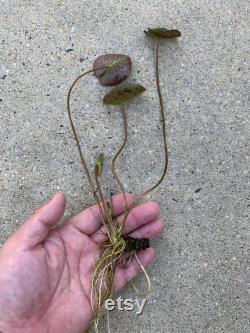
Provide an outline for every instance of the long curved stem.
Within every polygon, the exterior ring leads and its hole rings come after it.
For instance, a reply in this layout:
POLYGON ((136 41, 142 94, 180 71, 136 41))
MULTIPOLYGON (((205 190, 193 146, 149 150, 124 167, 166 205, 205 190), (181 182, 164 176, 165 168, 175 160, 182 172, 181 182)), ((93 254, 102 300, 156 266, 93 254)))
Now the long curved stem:
MULTIPOLYGON (((99 199, 95 189, 94 183, 91 177, 81 149, 80 141, 76 132, 72 118, 70 106, 70 101, 71 93, 75 85, 81 78, 90 73, 94 71, 94 69, 85 72, 77 77, 71 85, 68 92, 67 99, 67 110, 71 127, 76 143, 84 173, 87 177, 88 182, 92 193, 95 199, 101 214, 102 221, 105 226, 105 217, 100 203, 100 199, 99 199)), ((99 69, 97 70, 106 68, 106 66, 101 66, 103 67, 97 68, 99 69)))
POLYGON ((155 57, 156 79, 156 83, 159 100, 160 106, 160 111, 162 123, 162 133, 163 137, 164 153, 164 168, 162 174, 160 178, 155 185, 154 185, 140 194, 133 202, 129 207, 127 214, 124 215, 124 220, 123 224, 125 222, 128 215, 133 208, 139 203, 141 199, 159 186, 162 182, 166 174, 168 166, 168 153, 167 140, 166 129, 166 125, 162 95, 160 87, 159 68, 159 52, 160 38, 157 38, 156 53, 155 57))
POLYGON ((124 187, 119 178, 116 170, 116 166, 115 164, 117 159, 121 153, 125 146, 127 142, 128 134, 127 117, 125 108, 122 108, 123 121, 124 133, 124 138, 123 142, 121 146, 115 155, 112 160, 112 173, 120 188, 120 189, 122 192, 125 205, 125 215, 127 212, 128 208, 128 204, 127 199, 125 193, 124 187))
POLYGON ((106 224, 105 224, 107 233, 109 237, 109 239, 112 239, 111 235, 113 234, 113 227, 112 222, 110 218, 109 209, 107 206, 107 202, 105 201, 104 197, 100 183, 99 177, 98 176, 95 171, 95 180, 97 188, 97 191, 100 197, 101 201, 103 204, 103 208, 104 214, 106 217, 106 224), (106 225, 107 224, 109 224, 110 228, 109 227, 108 229, 106 225))

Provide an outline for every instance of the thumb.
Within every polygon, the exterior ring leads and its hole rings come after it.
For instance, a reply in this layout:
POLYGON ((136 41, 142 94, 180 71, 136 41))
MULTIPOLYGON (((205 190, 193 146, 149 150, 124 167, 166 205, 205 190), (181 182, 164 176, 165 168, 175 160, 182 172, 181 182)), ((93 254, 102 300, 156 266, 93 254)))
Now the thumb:
POLYGON ((45 240, 52 226, 56 225, 64 214, 65 207, 66 201, 64 194, 61 192, 57 192, 52 198, 49 202, 40 208, 29 218, 27 222, 20 227, 14 235, 19 238, 20 243, 26 247, 30 248, 35 246, 39 244, 45 240))

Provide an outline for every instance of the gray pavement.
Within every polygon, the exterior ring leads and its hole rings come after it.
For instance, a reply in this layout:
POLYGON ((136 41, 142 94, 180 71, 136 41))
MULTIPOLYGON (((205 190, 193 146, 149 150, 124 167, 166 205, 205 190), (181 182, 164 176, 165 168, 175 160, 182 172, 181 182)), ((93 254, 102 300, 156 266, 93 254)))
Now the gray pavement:
MULTIPOLYGON (((186 1, 174 0, 166 1, 83 1, 28 0, 24 1, 0 0, 0 7, 0 190, 0 244, 20 226, 33 210, 44 202, 57 190, 63 190, 67 197, 66 217, 80 211, 92 202, 68 125, 66 110, 66 94, 70 83, 83 70, 91 68, 94 59, 105 52, 129 54, 133 61, 133 73, 129 80, 141 83, 147 88, 147 92, 129 107, 130 140, 119 167, 126 189, 136 194, 154 182, 162 169, 162 144, 153 63, 154 44, 142 32, 149 26, 177 27, 183 34, 177 42, 162 42, 161 47, 161 78, 168 128, 170 162, 166 180, 151 196, 161 207, 166 224, 165 234, 154 242, 157 255, 155 261, 148 270, 154 286, 143 314, 138 317, 135 313, 119 312, 112 313, 111 324, 114 332, 191 333, 248 333, 250 329, 250 270, 249 253, 250 239, 249 148, 250 136, 249 113, 249 1, 234 0, 186 1)), ((122 139, 120 113, 102 105, 101 98, 106 90, 91 75, 74 91, 74 114, 90 167, 99 152, 103 150, 108 160, 122 139)), ((106 175, 105 192, 116 189, 108 170, 106 175)), ((122 296, 134 295, 128 287, 122 296)), ((145 280, 141 277, 136 281, 142 288, 145 280)))

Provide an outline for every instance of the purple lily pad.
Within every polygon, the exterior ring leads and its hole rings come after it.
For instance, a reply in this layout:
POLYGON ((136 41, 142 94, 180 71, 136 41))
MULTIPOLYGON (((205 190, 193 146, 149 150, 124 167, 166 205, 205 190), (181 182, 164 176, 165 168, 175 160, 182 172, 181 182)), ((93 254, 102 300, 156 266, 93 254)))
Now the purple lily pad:
POLYGON ((99 78, 101 85, 106 86, 113 86, 118 84, 125 80, 129 75, 131 71, 132 62, 129 56, 121 54, 106 54, 98 57, 94 62, 93 67, 94 71, 94 75, 99 78), (100 68, 105 67, 107 68, 100 68))

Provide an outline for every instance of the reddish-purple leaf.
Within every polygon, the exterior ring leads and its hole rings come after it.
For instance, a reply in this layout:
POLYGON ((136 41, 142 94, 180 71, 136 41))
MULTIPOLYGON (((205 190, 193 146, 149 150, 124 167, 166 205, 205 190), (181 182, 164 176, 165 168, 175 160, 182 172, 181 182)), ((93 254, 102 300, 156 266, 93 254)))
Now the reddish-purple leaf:
POLYGON ((94 71, 94 75, 99 78, 101 85, 106 86, 111 86, 116 85, 120 83, 126 79, 129 75, 131 71, 131 67, 132 65, 130 57, 126 55, 118 54, 106 54, 98 57, 94 62, 93 67, 94 71))

